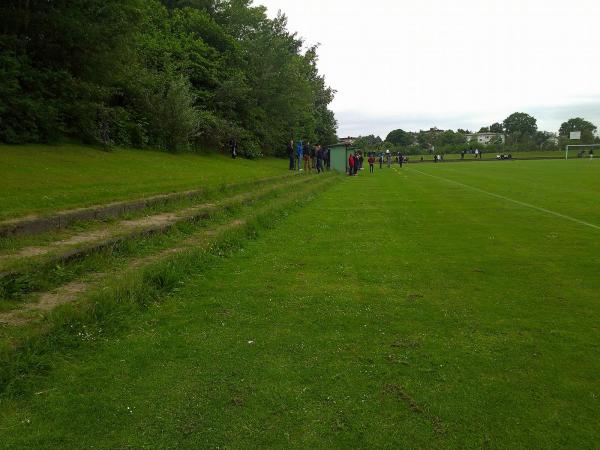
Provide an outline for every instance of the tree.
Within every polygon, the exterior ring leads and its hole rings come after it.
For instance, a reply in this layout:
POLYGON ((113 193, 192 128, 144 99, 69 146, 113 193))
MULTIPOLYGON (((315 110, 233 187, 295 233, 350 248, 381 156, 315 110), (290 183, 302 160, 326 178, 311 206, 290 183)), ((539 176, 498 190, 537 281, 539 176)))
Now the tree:
POLYGON ((380 146, 383 142, 381 138, 377 136, 371 135, 367 136, 362 136, 357 139, 354 144, 354 146, 364 148, 375 148, 380 146))
POLYGON ((191 86, 188 80, 182 76, 166 74, 161 82, 157 91, 148 96, 146 105, 150 116, 153 120, 151 124, 156 138, 155 145, 166 149, 172 152, 185 149, 194 135, 199 131, 200 119, 200 113, 194 106, 195 98, 191 91, 191 86))
POLYGON ((581 141, 584 144, 589 144, 593 143, 595 139, 594 132, 597 128, 594 124, 582 118, 577 117, 570 119, 562 124, 559 130, 559 136, 569 138, 571 132, 578 131, 582 132, 581 141))
POLYGON ((502 133, 504 132, 503 125, 499 123, 494 123, 489 127, 489 131, 495 133, 502 133))
POLYGON ((448 146, 462 144, 466 143, 466 137, 462 134, 455 132, 451 130, 448 130, 436 136, 434 143, 436 146, 448 146))
POLYGON ((506 131, 506 132, 514 143, 521 143, 532 139, 537 131, 537 120, 529 114, 517 112, 512 114, 504 120, 503 127, 506 131))
POLYGON ((119 145, 156 145, 173 151, 180 148, 222 145, 231 137, 237 137, 242 154, 276 153, 291 137, 329 144, 336 141, 337 121, 329 107, 335 94, 318 70, 317 46, 309 47, 288 28, 284 14, 270 20, 263 6, 253 6, 252 0, 5 0, 0 7, 0 142, 38 142, 65 138, 119 145))
POLYGON ((413 143, 413 139, 411 135, 407 132, 401 129, 396 129, 389 133, 386 139, 386 141, 399 146, 405 147, 410 145, 413 143))
POLYGON ((482 127, 479 131, 479 133, 486 133, 490 132, 490 127, 482 127))

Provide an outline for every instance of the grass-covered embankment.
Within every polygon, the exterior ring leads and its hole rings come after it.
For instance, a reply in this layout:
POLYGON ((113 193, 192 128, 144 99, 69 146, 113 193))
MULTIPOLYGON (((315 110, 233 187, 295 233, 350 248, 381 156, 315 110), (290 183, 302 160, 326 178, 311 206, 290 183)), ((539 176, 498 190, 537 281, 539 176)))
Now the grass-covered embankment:
POLYGON ((92 147, 74 145, 62 145, 52 146, 40 145, 12 146, 0 145, 0 165, 2 172, 0 179, 0 220, 32 214, 45 214, 57 211, 138 198, 165 193, 196 189, 213 189, 224 185, 277 175, 286 173, 286 161, 274 159, 255 161, 240 159, 235 160, 221 155, 173 154, 149 150, 117 149, 109 153, 92 147))
MULTIPOLYGON (((247 193, 211 198, 210 203, 190 204, 174 204, 166 206, 172 213, 153 215, 148 211, 136 221, 132 220, 116 221, 112 224, 94 223, 95 228, 78 233, 78 230, 65 230, 61 240, 22 249, 16 253, 0 254, 0 311, 12 305, 5 300, 19 299, 29 292, 44 292, 84 274, 102 270, 116 258, 127 264, 127 258, 133 256, 141 248, 147 250, 157 250, 148 243, 156 240, 164 249, 176 244, 171 235, 191 234, 205 226, 206 222, 222 216, 228 217, 240 207, 260 204, 278 196, 285 196, 304 187, 310 187, 315 182, 308 177, 290 177, 283 180, 268 183, 265 187, 254 187, 247 193), (68 232, 72 232, 70 237, 64 236, 68 232)), ((56 234, 51 232, 47 239, 56 234)), ((4 239, 19 241, 19 239, 4 239)))

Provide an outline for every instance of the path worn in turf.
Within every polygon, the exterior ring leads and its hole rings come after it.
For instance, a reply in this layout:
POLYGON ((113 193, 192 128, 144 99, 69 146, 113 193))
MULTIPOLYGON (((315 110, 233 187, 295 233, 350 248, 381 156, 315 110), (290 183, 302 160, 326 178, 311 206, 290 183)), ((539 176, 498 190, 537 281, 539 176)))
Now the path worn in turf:
MULTIPOLYGON (((113 271, 106 273, 92 273, 89 279, 83 280, 79 279, 66 283, 50 292, 44 292, 33 298, 34 302, 29 302, 8 312, 0 313, 0 325, 20 326, 41 318, 47 313, 62 305, 81 299, 82 295, 91 289, 98 286, 106 277, 117 278, 123 276, 123 268, 117 272, 113 271)), ((250 216, 234 218, 226 223, 199 230, 176 245, 145 257, 132 258, 128 261, 126 273, 139 269, 183 252, 192 247, 201 248, 208 248, 220 236, 236 230, 242 230, 250 216)), ((79 234, 69 239, 70 242, 88 242, 91 237, 97 239, 101 237, 106 238, 116 231, 123 233, 123 229, 143 229, 144 227, 165 226, 184 219, 201 211, 216 208, 211 204, 204 204, 172 213, 154 215, 135 220, 127 220, 119 222, 116 227, 105 230, 99 230, 91 233, 79 234)), ((283 184, 276 184, 267 189, 263 189, 253 193, 234 196, 220 202, 226 205, 232 205, 259 202, 255 212, 259 213, 265 209, 265 205, 260 205, 260 199, 267 194, 284 188, 283 199, 277 200, 271 199, 267 204, 266 208, 271 208, 278 204, 293 201, 298 192, 310 192, 325 182, 331 182, 330 177, 318 180, 301 179, 283 184)), ((58 241, 55 245, 62 245, 67 241, 58 241)))

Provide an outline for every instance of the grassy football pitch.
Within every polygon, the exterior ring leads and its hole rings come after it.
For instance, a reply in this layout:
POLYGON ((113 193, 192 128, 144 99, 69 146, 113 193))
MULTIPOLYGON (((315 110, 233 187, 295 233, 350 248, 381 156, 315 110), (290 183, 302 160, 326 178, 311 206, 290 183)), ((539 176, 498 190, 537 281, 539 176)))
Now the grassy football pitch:
POLYGON ((8 448, 569 448, 594 448, 600 440, 600 161, 576 160, 465 164, 410 165, 344 179, 227 258, 220 258, 209 268, 201 268, 163 302, 132 318, 130 328, 117 335, 82 338, 82 344, 54 355, 52 370, 19 396, 0 396, 0 446, 8 448))

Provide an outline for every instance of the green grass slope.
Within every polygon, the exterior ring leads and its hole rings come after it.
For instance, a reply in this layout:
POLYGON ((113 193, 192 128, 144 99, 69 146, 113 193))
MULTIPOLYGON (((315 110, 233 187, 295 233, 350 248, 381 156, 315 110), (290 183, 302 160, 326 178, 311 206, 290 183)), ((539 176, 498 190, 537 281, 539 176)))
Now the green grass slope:
POLYGON ((174 155, 162 152, 125 149, 106 152, 90 147, 74 145, 46 146, 39 145, 17 146, 2 145, 0 149, 0 220, 4 219, 136 198, 157 194, 203 188, 215 188, 223 184, 241 182, 285 173, 286 161, 271 159, 256 161, 239 159, 234 161, 225 156, 214 155, 202 156, 191 154, 174 155))
POLYGON ((551 162, 515 162, 511 167, 493 164, 414 167, 380 170, 344 180, 235 255, 190 279, 166 302, 139 317, 133 329, 114 340, 98 331, 81 333, 81 347, 57 356, 52 372, 20 398, 1 398, 0 441, 8 448, 348 448, 595 448, 600 437, 600 381, 599 276, 600 212, 594 199, 600 191, 600 165, 577 162, 558 164, 551 162))

